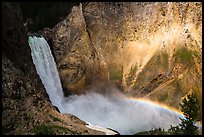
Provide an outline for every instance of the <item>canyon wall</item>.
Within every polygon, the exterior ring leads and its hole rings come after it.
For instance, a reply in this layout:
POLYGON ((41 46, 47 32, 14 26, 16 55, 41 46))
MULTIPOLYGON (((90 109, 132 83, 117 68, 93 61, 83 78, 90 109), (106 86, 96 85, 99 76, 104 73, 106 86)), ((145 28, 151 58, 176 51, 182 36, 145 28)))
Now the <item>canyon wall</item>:
POLYGON ((179 103, 186 94, 194 92, 199 99, 201 105, 202 88, 201 84, 202 80, 202 68, 201 70, 202 61, 202 4, 194 2, 158 2, 146 2, 142 3, 132 2, 119 2, 113 3, 103 2, 101 3, 95 2, 81 4, 73 7, 71 12, 66 19, 57 24, 54 28, 49 29, 51 36, 45 35, 46 30, 42 33, 52 44, 53 49, 64 90, 66 95, 71 94, 81 94, 85 89, 94 84, 100 82, 115 84, 124 93, 129 96, 150 98, 152 100, 157 101, 179 108, 179 103))
POLYGON ((18 3, 7 2, 3 2, 2 5, 2 134, 7 135, 32 135, 45 134, 60 135, 64 134, 68 135, 85 134, 106 134, 103 132, 97 131, 90 129, 86 127, 86 123, 78 118, 70 114, 63 114, 59 113, 58 109, 52 105, 41 81, 36 71, 31 57, 31 53, 30 48, 28 44, 28 38, 26 29, 23 24, 23 18, 21 10, 18 3))
MULTIPOLYGON (((156 3, 119 2, 111 3, 105 2, 101 3, 95 2, 88 2, 73 7, 70 14, 53 28, 45 28, 38 32, 46 38, 51 48, 57 64, 64 91, 66 96, 70 94, 81 94, 88 88, 98 85, 104 87, 110 85, 114 85, 128 96, 148 98, 178 108, 181 100, 189 93, 195 93, 202 107, 202 33, 202 4, 196 2, 170 3, 172 2, 156 3)), ((41 134, 45 131, 49 134, 105 134, 102 132, 96 131, 86 128, 86 123, 71 114, 60 114, 56 108, 51 103, 33 64, 28 43, 27 31, 24 25, 22 13, 18 3, 11 3, 3 2, 2 5, 2 134, 41 134)))

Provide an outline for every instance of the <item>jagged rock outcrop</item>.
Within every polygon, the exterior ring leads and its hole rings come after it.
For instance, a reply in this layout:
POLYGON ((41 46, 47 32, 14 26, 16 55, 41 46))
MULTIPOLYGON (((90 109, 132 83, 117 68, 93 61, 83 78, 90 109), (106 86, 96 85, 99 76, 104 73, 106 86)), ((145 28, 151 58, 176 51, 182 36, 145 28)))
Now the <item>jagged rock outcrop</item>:
POLYGON ((34 65, 30 62, 31 59, 32 61, 31 56, 24 56, 26 52, 28 55, 30 52, 29 47, 27 41, 27 36, 26 31, 23 25, 23 19, 20 10, 19 6, 16 6, 16 3, 2 3, 2 14, 3 18, 2 23, 2 45, 3 55, 7 56, 14 64, 15 66, 21 68, 23 71, 25 68, 25 73, 31 70, 28 68, 34 65))
POLYGON ((28 45, 28 38, 27 33, 23 24, 22 15, 20 8, 18 3, 3 2, 2 5, 2 71, 2 134, 11 135, 50 134, 64 134, 68 135, 73 134, 106 134, 103 132, 97 131, 90 129, 86 127, 86 123, 78 118, 70 114, 60 114, 54 106, 52 105, 39 77, 36 72, 34 65, 32 61, 30 49, 28 45))
POLYGON ((186 94, 192 92, 196 94, 199 99, 201 104, 201 80, 202 70, 201 72, 202 42, 202 4, 198 2, 182 3, 164 2, 160 3, 148 2, 143 3, 131 2, 101 3, 93 2, 73 7, 72 11, 66 19, 58 24, 53 29, 54 36, 49 39, 52 43, 61 79, 65 89, 72 93, 80 93, 81 89, 86 88, 89 84, 93 84, 96 79, 117 84, 125 94, 137 97, 145 97, 165 103, 179 108, 179 103, 186 94))
POLYGON ((66 19, 55 26, 52 31, 52 37, 50 37, 44 32, 48 32, 44 30, 41 32, 53 46, 53 50, 56 60, 63 87, 66 94, 73 93, 81 93, 85 86, 90 85, 94 81, 99 81, 104 79, 104 73, 106 73, 103 67, 104 66, 104 62, 100 57, 90 39, 90 35, 86 29, 86 23, 84 18, 82 9, 82 5, 78 6, 74 6, 72 11, 66 19))

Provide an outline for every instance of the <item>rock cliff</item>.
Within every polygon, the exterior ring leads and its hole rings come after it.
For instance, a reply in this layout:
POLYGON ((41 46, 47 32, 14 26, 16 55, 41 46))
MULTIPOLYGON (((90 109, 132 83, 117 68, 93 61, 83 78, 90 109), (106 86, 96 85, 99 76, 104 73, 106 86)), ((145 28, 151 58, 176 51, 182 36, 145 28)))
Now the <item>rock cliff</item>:
MULTIPOLYGON (((132 2, 122 2, 108 3, 88 2, 73 7, 70 13, 64 20, 60 22, 53 28, 45 28, 38 32, 46 38, 51 48, 57 64, 64 91, 66 96, 70 94, 81 94, 85 89, 100 83, 103 85, 114 85, 121 89, 121 91, 128 96, 149 98, 149 99, 167 104, 174 107, 179 108, 179 103, 186 94, 191 93, 195 93, 202 107, 202 44, 202 4, 198 2, 180 2, 174 3, 170 2, 156 3, 146 2, 142 3, 132 2)), ((9 134, 104 134, 103 132, 95 131, 86 127, 86 123, 71 114, 60 114, 56 108, 52 105, 35 69, 31 56, 27 40, 27 32, 23 24, 23 17, 18 3, 11 3, 3 2, 2 5, 2 134, 9 134)))
POLYGON ((199 99, 201 104, 201 92, 202 88, 201 84, 202 80, 201 78, 202 74, 201 64, 202 52, 202 10, 202 4, 195 2, 179 2, 175 3, 171 2, 144 2, 144 3, 130 2, 102 3, 94 2, 80 4, 79 6, 74 6, 68 17, 51 29, 53 35, 48 38, 52 45, 58 68, 65 92, 68 94, 79 94, 90 85, 94 85, 95 82, 101 81, 114 84, 120 88, 122 92, 129 96, 150 98, 152 100, 158 101, 179 108, 179 103, 186 94, 194 92, 199 99))
POLYGON ((36 72, 31 56, 31 52, 28 43, 28 38, 26 30, 23 24, 22 14, 18 3, 3 2, 2 5, 2 134, 11 135, 17 135, 50 134, 54 135, 63 134, 69 135, 74 134, 106 134, 103 132, 97 131, 90 129, 86 127, 86 123, 78 118, 70 114, 63 114, 59 113, 57 109, 52 105, 39 77, 36 72))

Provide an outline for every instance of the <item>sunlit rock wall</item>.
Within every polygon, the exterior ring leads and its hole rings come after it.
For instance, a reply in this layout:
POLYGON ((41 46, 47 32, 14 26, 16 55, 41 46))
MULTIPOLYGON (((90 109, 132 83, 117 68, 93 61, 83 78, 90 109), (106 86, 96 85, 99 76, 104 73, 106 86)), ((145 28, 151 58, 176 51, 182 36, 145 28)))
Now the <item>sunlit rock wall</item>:
POLYGON ((193 2, 174 3, 170 2, 159 3, 155 2, 138 3, 134 2, 98 3, 89 2, 78 6, 73 7, 72 11, 66 19, 56 25, 53 29, 54 35, 51 39, 61 79, 65 90, 70 93, 81 93, 84 89, 93 84, 97 81, 101 81, 115 84, 127 95, 138 97, 145 97, 178 107, 181 99, 188 93, 195 92, 201 101, 201 81, 202 33, 202 4, 193 2))

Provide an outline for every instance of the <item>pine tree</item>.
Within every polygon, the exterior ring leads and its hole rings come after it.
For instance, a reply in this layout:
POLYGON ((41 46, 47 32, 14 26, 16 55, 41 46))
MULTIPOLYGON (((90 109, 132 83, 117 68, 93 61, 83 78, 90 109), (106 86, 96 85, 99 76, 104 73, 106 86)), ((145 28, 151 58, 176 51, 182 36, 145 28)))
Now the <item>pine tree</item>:
POLYGON ((185 117, 185 119, 179 118, 181 119, 181 123, 179 124, 180 128, 181 131, 183 135, 194 135, 198 134, 198 127, 195 126, 195 124, 198 119, 200 106, 198 105, 198 101, 195 95, 193 94, 190 95, 190 94, 186 96, 188 97, 183 99, 181 105, 180 103, 181 109, 181 110, 183 113, 185 117))
POLYGON ((168 131, 169 134, 174 135, 197 135, 198 133, 198 127, 194 125, 198 119, 200 106, 198 105, 198 101, 195 95, 193 94, 188 94, 187 97, 182 100, 182 103, 180 103, 181 109, 185 117, 186 118, 180 118, 181 122, 179 125, 174 127, 172 125, 171 127, 168 131))
POLYGON ((156 129, 153 129, 149 131, 140 132, 135 135, 139 135, 174 135, 198 135, 198 128, 199 127, 195 126, 196 121, 198 120, 200 107, 197 99, 195 95, 193 94, 188 94, 187 97, 182 100, 182 103, 180 103, 181 109, 185 118, 180 118, 181 122, 179 125, 175 126, 170 125, 172 126, 167 130, 169 131, 164 131, 164 130, 160 128, 156 129))

